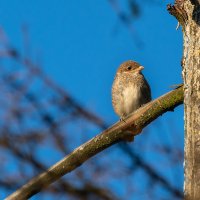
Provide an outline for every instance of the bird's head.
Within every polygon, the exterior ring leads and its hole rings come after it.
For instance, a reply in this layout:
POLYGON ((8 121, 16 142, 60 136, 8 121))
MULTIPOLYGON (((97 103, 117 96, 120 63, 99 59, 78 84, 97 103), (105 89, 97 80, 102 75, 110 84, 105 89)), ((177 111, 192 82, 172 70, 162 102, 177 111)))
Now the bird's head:
POLYGON ((119 68, 118 69, 117 73, 129 73, 133 74, 132 73, 136 74, 141 73, 141 71, 145 68, 138 63, 134 61, 130 60, 128 61, 127 61, 121 64, 119 68))

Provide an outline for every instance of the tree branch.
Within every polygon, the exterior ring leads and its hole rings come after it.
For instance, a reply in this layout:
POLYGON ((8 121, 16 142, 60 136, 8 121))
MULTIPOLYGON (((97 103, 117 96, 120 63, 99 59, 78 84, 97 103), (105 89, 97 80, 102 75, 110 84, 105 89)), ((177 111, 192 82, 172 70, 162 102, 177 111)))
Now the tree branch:
POLYGON ((118 122, 98 135, 82 145, 75 149, 75 150, 60 161, 48 169, 48 170, 34 178, 15 192, 6 198, 6 200, 16 200, 25 199, 29 198, 43 189, 66 174, 70 172, 78 167, 84 163, 84 162, 98 153, 118 142, 125 140, 136 135, 140 133, 142 129, 161 115, 168 111, 173 111, 174 108, 183 103, 183 86, 182 86, 170 92, 147 104, 136 111, 126 118, 125 121, 118 122))

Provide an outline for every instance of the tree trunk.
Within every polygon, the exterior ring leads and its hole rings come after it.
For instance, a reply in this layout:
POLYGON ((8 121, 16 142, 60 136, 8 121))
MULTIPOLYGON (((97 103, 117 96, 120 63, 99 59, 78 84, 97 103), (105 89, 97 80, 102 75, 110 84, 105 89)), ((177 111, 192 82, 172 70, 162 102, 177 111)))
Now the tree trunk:
POLYGON ((198 0, 177 0, 174 6, 169 5, 168 8, 169 12, 176 17, 179 22, 182 26, 183 30, 183 48, 182 72, 184 83, 184 108, 185 130, 185 145, 184 149, 185 161, 185 171, 184 190, 184 194, 185 200, 200 200, 200 5, 198 0))

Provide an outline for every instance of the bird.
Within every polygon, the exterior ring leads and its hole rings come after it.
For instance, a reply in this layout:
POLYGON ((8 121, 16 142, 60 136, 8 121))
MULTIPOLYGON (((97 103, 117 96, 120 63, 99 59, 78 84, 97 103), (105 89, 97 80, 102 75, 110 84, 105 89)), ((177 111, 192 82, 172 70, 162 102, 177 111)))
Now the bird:
POLYGON ((127 61, 122 63, 119 67, 116 73, 116 75, 113 82, 112 89, 112 103, 115 113, 121 118, 119 119, 124 121, 124 120, 128 115, 136 110, 143 105, 151 101, 151 90, 149 85, 147 81, 141 71, 145 68, 137 62, 130 60, 127 61))

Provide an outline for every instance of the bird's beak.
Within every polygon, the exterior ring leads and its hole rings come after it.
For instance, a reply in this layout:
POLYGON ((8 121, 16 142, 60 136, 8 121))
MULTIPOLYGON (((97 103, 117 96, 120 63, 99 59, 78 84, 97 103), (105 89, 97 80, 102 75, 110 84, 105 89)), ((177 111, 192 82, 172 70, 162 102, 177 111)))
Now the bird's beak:
POLYGON ((143 70, 145 68, 143 66, 139 66, 137 70, 139 72, 143 70))

